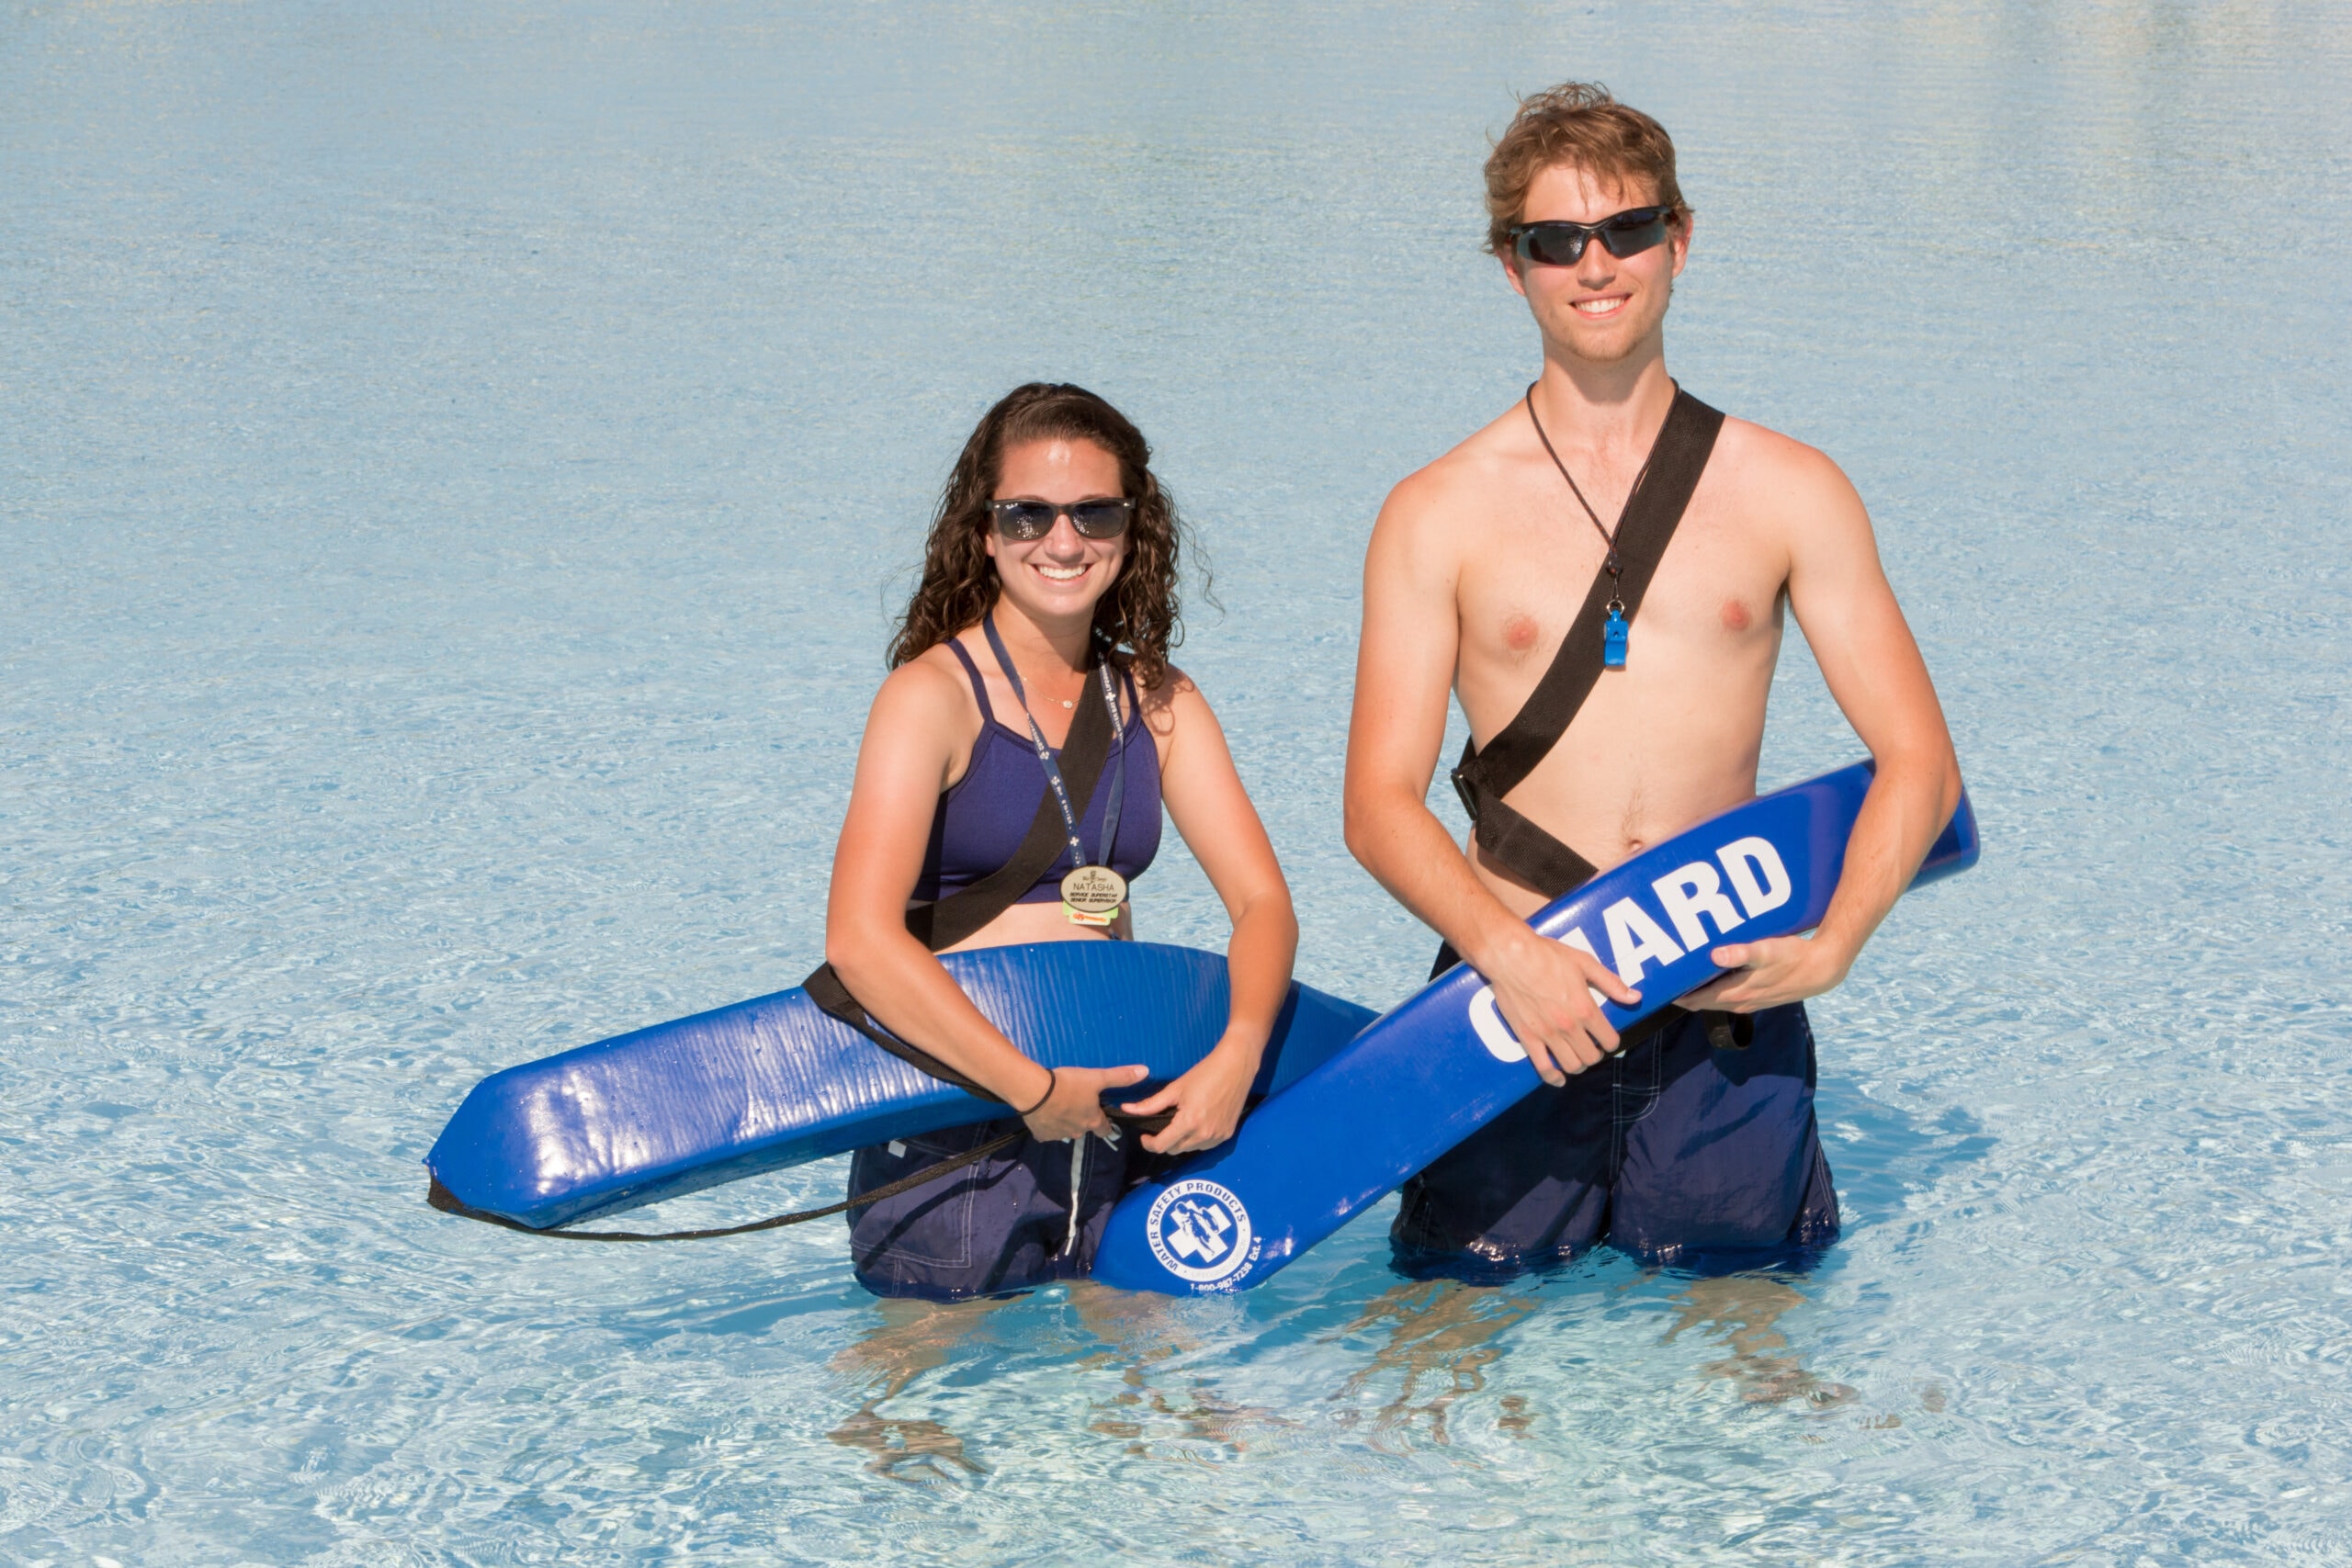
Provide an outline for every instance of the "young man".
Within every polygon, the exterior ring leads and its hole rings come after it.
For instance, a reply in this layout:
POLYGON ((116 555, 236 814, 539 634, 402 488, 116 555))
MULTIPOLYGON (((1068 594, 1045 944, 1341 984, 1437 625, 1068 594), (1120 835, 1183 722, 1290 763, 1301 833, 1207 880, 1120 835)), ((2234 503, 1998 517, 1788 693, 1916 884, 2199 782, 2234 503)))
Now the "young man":
POLYGON ((1802 1000, 1838 986, 1957 806, 1962 784, 1937 695, 1880 564, 1866 510, 1841 471, 1821 453, 1682 394, 1665 367, 1663 322, 1692 236, 1667 132, 1599 87, 1570 83, 1526 100, 1486 164, 1490 247, 1535 319, 1544 367, 1524 400, 1393 491, 1373 532, 1346 781, 1347 842, 1368 871, 1445 940, 1439 969, 1464 958, 1483 975, 1545 1085, 1413 1179, 1392 1235, 1408 1271, 1492 1273, 1564 1258, 1603 1238, 1650 1258, 1834 1240, 1839 1220, 1811 1107, 1815 1058, 1802 1000), (1623 1041, 1600 1015, 1594 991, 1627 1002, 1634 994, 1595 957, 1534 935, 1523 918, 1597 872, 1756 794, 1756 768, 1785 608, 1797 615, 1834 696, 1878 764, 1830 909, 1815 937, 1724 942, 1711 953, 1729 973, 1623 1041), (1474 745, 1454 778, 1477 824, 1463 851, 1425 802, 1446 723, 1449 686, 1463 702, 1474 745))

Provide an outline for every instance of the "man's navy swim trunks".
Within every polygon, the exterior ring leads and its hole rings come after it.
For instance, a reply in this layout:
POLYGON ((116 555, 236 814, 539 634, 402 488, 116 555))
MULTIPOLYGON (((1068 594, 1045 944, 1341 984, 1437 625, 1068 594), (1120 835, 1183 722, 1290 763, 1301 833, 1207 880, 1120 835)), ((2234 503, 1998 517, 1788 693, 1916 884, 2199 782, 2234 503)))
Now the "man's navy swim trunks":
POLYGON ((1824 1247, 1838 1236, 1839 1211, 1815 1118, 1815 1054, 1803 1004, 1790 1004, 1754 1014, 1752 1041, 1745 1049, 1714 1047, 1700 1015, 1686 1014, 1558 1088, 1543 1085, 1406 1183, 1391 1237, 1396 1268, 1418 1277, 1449 1276, 1490 1283, 1528 1268, 1562 1261, 1603 1240, 1646 1261, 1696 1263, 1704 1256, 1824 1247))

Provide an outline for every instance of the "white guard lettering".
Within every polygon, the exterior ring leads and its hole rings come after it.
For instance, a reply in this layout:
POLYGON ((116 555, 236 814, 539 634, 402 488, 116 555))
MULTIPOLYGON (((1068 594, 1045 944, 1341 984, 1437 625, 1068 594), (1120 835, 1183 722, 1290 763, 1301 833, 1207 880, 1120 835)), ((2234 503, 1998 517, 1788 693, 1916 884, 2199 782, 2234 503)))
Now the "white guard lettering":
POLYGON ((1509 1063, 1527 1060, 1527 1052, 1499 1015, 1491 986, 1480 987, 1469 1003, 1468 1017, 1475 1032, 1488 1054, 1500 1062, 1509 1063))
POLYGON ((1748 917, 1754 919, 1790 901, 1792 883, 1776 848, 1765 838, 1751 836, 1736 840, 1716 852, 1716 859, 1724 865, 1748 917))
POLYGON ((1653 919, 1630 898, 1617 900, 1603 911, 1604 925, 1611 946, 1614 968, 1628 987, 1639 987, 1645 962, 1656 961, 1662 968, 1683 957, 1683 951, 1653 919))
POLYGON ((1708 939, 1701 917, 1713 920, 1718 936, 1724 936, 1745 921, 1723 891, 1721 878, 1713 866, 1702 861, 1682 866, 1652 883, 1654 889, 1685 948, 1693 952, 1707 945, 1708 939))
MULTIPOLYGON (((1483 987, 1472 997, 1467 1011, 1469 1021, 1480 1043, 1494 1058, 1505 1064, 1527 1060, 1527 1052, 1500 1015, 1490 986, 1483 987)), ((1589 939, 1580 928, 1573 928, 1558 941, 1598 959, 1599 955, 1589 939)), ((1589 994, 1597 1007, 1607 1001, 1600 990, 1588 987, 1589 994)))

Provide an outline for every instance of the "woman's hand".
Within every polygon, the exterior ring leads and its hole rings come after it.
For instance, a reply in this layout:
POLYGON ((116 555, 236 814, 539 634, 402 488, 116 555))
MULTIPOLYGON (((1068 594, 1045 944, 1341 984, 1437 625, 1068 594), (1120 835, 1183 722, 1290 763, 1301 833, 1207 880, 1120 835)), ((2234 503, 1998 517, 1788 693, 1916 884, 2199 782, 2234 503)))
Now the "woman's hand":
MULTIPOLYGON (((1142 1065, 1101 1069, 1065 1066, 1052 1070, 1052 1089, 1043 1103, 1023 1117, 1031 1136, 1042 1142, 1066 1142, 1091 1134, 1108 1134, 1112 1125, 1100 1102, 1102 1092, 1132 1086, 1148 1075, 1142 1065)), ((1045 1087, 1039 1083, 1027 1090, 1032 1100, 1045 1087)))
POLYGON ((1142 1139, 1143 1147, 1153 1154, 1172 1155, 1214 1147, 1230 1138, 1237 1127, 1262 1054, 1262 1041, 1255 1046, 1229 1033, 1199 1064, 1152 1097, 1120 1107, 1128 1115, 1148 1116, 1172 1110, 1173 1118, 1163 1131, 1142 1139))

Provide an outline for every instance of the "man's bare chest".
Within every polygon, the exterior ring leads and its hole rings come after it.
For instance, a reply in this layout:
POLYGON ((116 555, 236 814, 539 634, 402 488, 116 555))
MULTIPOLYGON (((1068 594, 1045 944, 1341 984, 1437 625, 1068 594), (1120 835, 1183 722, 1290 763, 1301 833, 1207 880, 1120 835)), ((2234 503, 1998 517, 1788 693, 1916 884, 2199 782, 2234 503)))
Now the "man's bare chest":
MULTIPOLYGON (((1517 515, 1491 519, 1456 580, 1460 657, 1458 682, 1476 727, 1488 702, 1520 702, 1549 665, 1601 575, 1606 546, 1587 519, 1529 505, 1517 515)), ((1785 598, 1787 551, 1762 528, 1702 491, 1687 511, 1638 605, 1630 632, 1627 667, 1702 679, 1711 666, 1727 673, 1777 653, 1785 598)))

